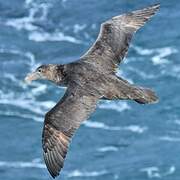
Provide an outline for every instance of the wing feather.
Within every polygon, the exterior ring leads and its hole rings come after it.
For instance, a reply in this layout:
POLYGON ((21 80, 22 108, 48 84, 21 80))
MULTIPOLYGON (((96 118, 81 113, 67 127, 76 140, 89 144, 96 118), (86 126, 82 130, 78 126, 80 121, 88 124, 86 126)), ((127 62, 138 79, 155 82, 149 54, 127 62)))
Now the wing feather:
POLYGON ((88 117, 95 109, 98 98, 92 95, 83 94, 82 90, 79 89, 78 91, 69 91, 68 89, 64 96, 60 102, 46 114, 42 137, 43 151, 44 160, 48 170, 52 177, 54 178, 59 175, 60 170, 63 168, 64 162, 72 136, 83 120, 86 120, 88 117))
POLYGON ((99 35, 97 39, 90 49, 80 58, 84 61, 92 64, 101 71, 110 73, 114 72, 114 71, 117 66, 123 59, 127 53, 129 46, 130 43, 134 33, 148 21, 155 13, 159 8, 161 6, 158 4, 139 10, 133 11, 133 12, 117 16, 105 22, 101 25, 101 27, 99 35))

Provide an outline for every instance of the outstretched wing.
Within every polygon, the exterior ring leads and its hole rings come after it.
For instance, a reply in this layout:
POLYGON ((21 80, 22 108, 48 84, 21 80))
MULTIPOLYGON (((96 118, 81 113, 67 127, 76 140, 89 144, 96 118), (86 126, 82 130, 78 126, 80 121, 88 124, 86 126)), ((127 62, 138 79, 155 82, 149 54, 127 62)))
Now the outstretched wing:
POLYGON ((93 64, 100 70, 104 72, 108 72, 112 73, 119 63, 122 61, 128 50, 129 45, 133 35, 136 31, 148 21, 151 16, 153 16, 160 6, 159 4, 155 4, 157 5, 150 6, 146 8, 129 13, 114 17, 110 20, 107 21, 101 25, 101 27, 99 35, 96 41, 92 46, 87 52, 86 54, 81 57, 83 61, 93 64))
POLYGON ((64 96, 60 101, 60 102, 56 104, 54 108, 53 108, 46 114, 45 119, 43 132, 42 137, 43 150, 43 154, 46 166, 47 166, 48 170, 54 179, 59 173, 64 164, 64 160, 66 156, 71 139, 73 135, 76 130, 80 125, 82 121, 87 119, 88 117, 95 109, 98 98, 92 95, 87 95, 83 90, 77 89, 72 90, 67 90, 64 96))

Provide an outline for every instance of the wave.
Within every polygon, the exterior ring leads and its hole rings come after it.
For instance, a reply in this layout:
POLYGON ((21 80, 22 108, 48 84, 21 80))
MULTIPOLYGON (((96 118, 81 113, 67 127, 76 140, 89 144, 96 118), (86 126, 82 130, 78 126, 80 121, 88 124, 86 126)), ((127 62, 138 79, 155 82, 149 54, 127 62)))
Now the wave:
MULTIPOLYGON (((37 96, 43 93, 47 90, 47 85, 36 82, 33 82, 31 86, 34 88, 29 89, 29 88, 26 83, 24 83, 22 79, 18 78, 17 79, 17 74, 8 73, 3 71, 2 76, 2 80, 5 81, 9 82, 19 89, 19 91, 15 93, 13 89, 6 89, 2 88, 0 91, 0 104, 3 105, 8 105, 32 112, 36 115, 31 116, 27 113, 23 112, 22 114, 17 112, 11 111, 11 108, 8 108, 8 110, 4 112, 5 111, 0 111, 1 115, 10 116, 15 116, 23 118, 28 118, 26 119, 32 118, 33 120, 40 121, 40 116, 49 108, 55 104, 51 101, 44 101, 44 102, 36 100, 36 96, 37 96)), ((29 52, 25 52, 15 49, 10 49, 0 48, 0 54, 6 53, 14 55, 17 55, 21 57, 23 57, 19 59, 23 61, 21 62, 24 63, 30 68, 30 70, 34 69, 34 68, 39 65, 35 62, 35 57, 33 53, 29 52)))
POLYGON ((73 171, 68 173, 67 177, 69 178, 76 177, 95 177, 104 175, 108 173, 106 170, 98 171, 85 171, 75 170, 73 171))
POLYGON ((35 32, 31 32, 29 35, 29 40, 35 41, 37 42, 52 41, 66 41, 72 43, 78 44, 83 43, 79 40, 78 40, 75 38, 71 36, 64 35, 64 33, 56 31, 57 32, 49 33, 41 31, 33 31, 35 32))
MULTIPOLYGON (((20 108, 21 109, 26 110, 32 112, 36 115, 38 115, 42 116, 42 115, 56 104, 54 101, 37 101, 35 97, 42 93, 46 91, 47 85, 44 85, 36 82, 32 85, 35 87, 30 90, 25 88, 28 88, 27 85, 22 89, 23 92, 18 93, 14 93, 14 91, 6 92, 0 90, 0 104, 8 105, 20 108), (25 91, 26 90, 28 91, 25 91)), ((13 75, 12 77, 10 76, 15 82, 17 81, 15 80, 20 81, 16 79, 14 79, 13 75)), ((24 84, 23 81, 22 84, 24 84)))
MULTIPOLYGON (((47 18, 48 12, 52 5, 48 2, 44 2, 44 3, 30 0, 26 0, 25 3, 25 5, 28 11, 28 16, 20 18, 8 19, 5 23, 6 26, 10 26, 14 28, 19 31, 22 30, 26 30, 28 33, 28 39, 32 41, 38 42, 53 41, 66 41, 72 43, 78 44, 82 43, 82 42, 74 37, 66 35, 64 33, 57 30, 51 33, 45 31, 37 25, 36 26, 37 23, 35 22, 43 22, 47 21, 47 18)), ((79 24, 75 24, 74 26, 74 30, 73 30, 75 34, 86 27, 85 25, 80 26, 79 24)))
POLYGON ((137 53, 140 55, 152 55, 155 51, 156 50, 152 49, 143 48, 139 46, 132 46, 132 47, 136 52, 137 53))
MULTIPOLYGON (((36 63, 35 57, 33 53, 24 51, 21 51, 17 49, 13 49, 9 48, 9 49, 4 48, 0 48, 0 54, 9 54, 14 56, 18 56, 20 57, 19 60, 21 64, 26 65, 26 67, 28 67, 31 72, 41 64, 36 63)), ((2 74, 1 74, 3 82, 4 81, 11 82, 12 85, 12 82, 14 86, 19 88, 23 91, 22 94, 25 95, 24 92, 28 87, 28 85, 22 80, 25 78, 21 79, 21 75, 17 73, 16 74, 12 73, 8 73, 8 72, 3 70, 2 74)), ((0 91, 0 100, 2 103, 3 104, 8 104, 8 98, 10 102, 12 102, 16 99, 18 99, 17 94, 15 94, 13 88, 8 94, 8 89, 6 92, 0 91)), ((6 62, 5 62, 6 64, 8 63, 6 62)), ((29 92, 28 96, 30 94, 29 92)), ((36 90, 35 88, 34 91, 36 90)), ((38 94, 38 89, 37 92, 38 94)), ((33 90, 32 93, 33 95, 33 90)), ((43 84, 42 86, 44 86, 43 84)))
POLYGON ((176 172, 176 167, 173 165, 171 166, 164 172, 161 172, 163 171, 158 168, 159 167, 154 166, 141 169, 140 171, 143 172, 147 173, 148 178, 162 178, 167 176, 170 175, 174 174, 175 170, 176 172))
POLYGON ((156 65, 162 64, 169 63, 169 59, 167 57, 173 54, 178 52, 175 48, 169 47, 166 47, 162 48, 156 49, 157 55, 153 56, 152 59, 153 64, 156 65))
POLYGON ((116 101, 112 101, 104 100, 105 101, 101 101, 103 102, 97 106, 101 109, 109 109, 114 110, 120 112, 131 109, 131 108, 128 104, 127 102, 116 101))
POLYGON ((25 52, 15 49, 10 49, 0 48, 0 53, 3 53, 1 54, 5 53, 9 54, 16 55, 23 57, 29 60, 29 61, 24 62, 28 64, 26 65, 29 65, 31 69, 38 65, 37 63, 36 65, 35 58, 35 57, 33 53, 29 52, 25 52))
POLYGON ((132 48, 140 55, 145 56, 151 56, 151 60, 154 65, 158 65, 165 64, 170 62, 168 58, 168 56, 169 56, 178 52, 178 50, 176 48, 172 47, 165 47, 152 49, 148 49, 137 46, 133 46, 132 48))
POLYGON ((30 114, 24 114, 19 112, 9 111, 0 111, 0 115, 2 116, 15 117, 21 118, 24 119, 29 119, 39 122, 43 122, 44 120, 45 119, 41 116, 38 116, 40 117, 30 114))
POLYGON ((131 125, 123 127, 115 126, 110 126, 105 124, 105 123, 93 121, 87 120, 89 121, 86 121, 83 123, 85 127, 94 128, 106 130, 115 131, 131 131, 131 132, 140 134, 145 132, 148 128, 144 126, 140 127, 142 126, 136 125, 131 125))
MULTIPOLYGON (((24 162, 26 161, 0 161, 0 167, 7 168, 31 168, 46 169, 46 165, 42 163, 41 163, 39 159, 33 159, 35 160, 24 162)), ((86 171, 75 170, 71 171, 68 171, 70 172, 64 171, 64 173, 68 178, 77 177, 95 177, 104 175, 108 173, 106 170, 96 171, 86 171)))
POLYGON ((130 126, 125 127, 122 129, 136 133, 140 133, 139 134, 143 133, 147 130, 149 129, 145 126, 134 125, 130 125, 130 126))
POLYGON ((175 124, 180 125, 180 120, 176 119, 174 122, 175 124))
POLYGON ((55 102, 51 101, 35 102, 37 101, 22 99, 0 99, 0 104, 4 104, 9 105, 20 108, 21 109, 27 110, 32 112, 38 115, 44 115, 47 110, 51 108, 55 105, 55 102))
POLYGON ((6 21, 5 24, 6 26, 10 26, 18 30, 23 30, 32 31, 38 29, 38 27, 36 27, 36 26, 32 24, 32 20, 31 17, 23 17, 25 18, 15 19, 11 19, 6 21))
POLYGON ((47 17, 48 11, 51 6, 51 4, 49 2, 39 3, 36 1, 30 0, 26 0, 25 2, 25 6, 28 10, 28 15, 29 16, 20 18, 8 19, 5 23, 5 25, 10 26, 18 30, 34 31, 35 30, 39 29, 39 27, 35 25, 35 22, 38 21, 42 21, 47 20, 47 17))
POLYGON ((25 5, 28 6, 32 3, 33 3, 34 0, 25 0, 25 5))
POLYGON ((28 162, 19 161, 15 162, 7 161, 0 161, 0 167, 11 168, 38 168, 42 169, 46 168, 45 164, 38 162, 35 160, 28 162))
POLYGON ((86 28, 88 26, 85 24, 81 24, 83 25, 77 24, 76 23, 73 27, 73 32, 76 34, 80 32, 86 28))
POLYGON ((114 146, 104 146, 106 147, 101 147, 97 149, 97 151, 102 152, 116 151, 118 151, 118 148, 114 146))
POLYGON ((62 0, 62 3, 65 3, 69 0, 62 0))
MULTIPOLYGON (((14 90, 3 90, 5 89, 0 90, 0 104, 8 105, 20 108, 21 109, 29 111, 34 113, 36 115, 32 115, 33 120, 40 121, 41 117, 47 110, 55 105, 55 102, 51 101, 37 101, 36 98, 44 93, 46 93, 47 89, 47 85, 37 82, 33 82, 31 85, 31 89, 22 79, 18 78, 17 77, 17 73, 16 75, 9 73, 6 72, 2 73, 3 78, 2 79, 6 81, 9 81, 13 83, 15 87, 16 87, 20 90, 18 92, 14 92, 14 90)), ((31 69, 29 70, 33 70, 40 65, 36 63, 34 54, 30 52, 25 52, 15 49, 10 49, 0 48, 0 53, 6 53, 23 57, 23 58, 19 58, 31 69), (24 61, 24 58, 26 59, 29 61, 24 61)), ((9 110, 5 112, 1 112, 2 115, 12 116, 13 115, 24 118, 28 118, 29 119, 30 117, 28 113, 19 114, 15 112, 9 110)))
POLYGON ((170 76, 174 78, 180 79, 180 66, 177 64, 172 65, 171 67, 167 67, 169 68, 167 69, 162 70, 162 74, 168 76, 170 76))
POLYGON ((179 142, 180 140, 180 138, 176 137, 167 136, 163 136, 158 138, 163 141, 175 142, 179 142))

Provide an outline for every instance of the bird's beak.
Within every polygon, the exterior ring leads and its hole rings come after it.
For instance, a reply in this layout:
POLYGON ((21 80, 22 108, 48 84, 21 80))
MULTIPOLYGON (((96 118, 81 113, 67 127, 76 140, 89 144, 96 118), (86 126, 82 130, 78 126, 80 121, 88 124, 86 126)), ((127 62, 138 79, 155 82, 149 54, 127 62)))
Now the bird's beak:
POLYGON ((25 77, 25 82, 27 83, 31 83, 31 81, 38 79, 39 79, 39 74, 37 72, 33 72, 29 74, 25 77))

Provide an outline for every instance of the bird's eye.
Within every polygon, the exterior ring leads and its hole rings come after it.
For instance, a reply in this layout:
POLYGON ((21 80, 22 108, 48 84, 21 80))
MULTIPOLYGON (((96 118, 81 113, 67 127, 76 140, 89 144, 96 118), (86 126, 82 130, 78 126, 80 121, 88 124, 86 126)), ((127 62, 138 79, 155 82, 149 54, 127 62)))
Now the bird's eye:
POLYGON ((38 69, 38 72, 41 73, 42 71, 42 69, 38 69))

